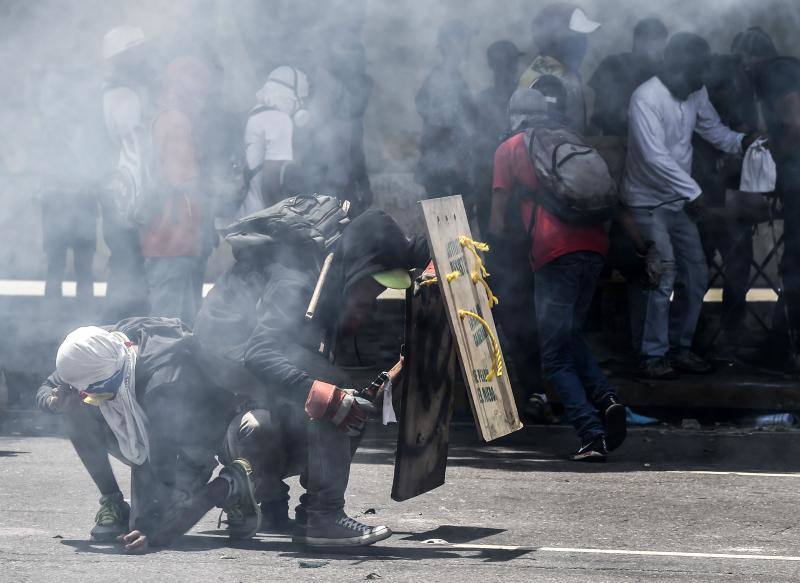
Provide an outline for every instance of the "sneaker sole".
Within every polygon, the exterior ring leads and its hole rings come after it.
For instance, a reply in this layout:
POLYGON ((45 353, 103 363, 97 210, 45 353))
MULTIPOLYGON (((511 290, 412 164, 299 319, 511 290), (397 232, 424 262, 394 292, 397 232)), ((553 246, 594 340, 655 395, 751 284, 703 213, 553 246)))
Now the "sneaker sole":
POLYGON ((249 501, 255 512, 256 518, 256 524, 251 530, 246 533, 229 533, 229 537, 233 540, 239 540, 253 538, 258 532, 261 526, 262 516, 260 508, 255 496, 254 485, 247 473, 245 469, 238 464, 233 464, 237 471, 244 475, 244 478, 247 485, 247 489, 246 494, 249 501))
POLYGON ((128 534, 129 531, 125 527, 114 530, 110 530, 101 532, 97 532, 93 531, 90 534, 90 540, 94 542, 115 542, 120 535, 128 534))
POLYGON ((355 537, 336 539, 306 536, 294 536, 292 540, 296 543, 311 547, 344 547, 367 546, 386 539, 392 535, 392 531, 387 527, 376 527, 376 530, 369 534, 355 537))
POLYGON ((570 460, 575 462, 596 463, 603 463, 607 461, 607 456, 598 453, 595 453, 582 456, 571 456, 570 460))
POLYGON ((606 438, 606 444, 608 451, 613 451, 620 447, 625 440, 627 435, 627 419, 625 406, 621 404, 613 404, 606 410, 604 418, 605 422, 606 438))

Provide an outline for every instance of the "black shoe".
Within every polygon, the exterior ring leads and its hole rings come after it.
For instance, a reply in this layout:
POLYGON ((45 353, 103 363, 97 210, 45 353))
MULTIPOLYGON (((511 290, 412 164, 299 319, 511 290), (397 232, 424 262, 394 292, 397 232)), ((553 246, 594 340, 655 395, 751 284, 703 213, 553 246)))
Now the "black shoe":
POLYGON ((637 375, 640 377, 651 380, 674 380, 679 378, 679 374, 665 357, 657 357, 644 359, 639 367, 637 375))
POLYGON ((672 367, 676 370, 683 373, 703 375, 713 372, 713 366, 705 359, 690 351, 683 351, 669 358, 672 367))
POLYGON ((607 459, 608 451, 604 437, 600 437, 582 446, 576 454, 572 455, 570 459, 573 461, 588 462, 605 462, 607 459))
POLYGON ((291 533, 295 522, 288 517, 288 503, 285 499, 272 502, 264 502, 260 503, 261 514, 262 518, 261 521, 260 532, 278 534, 286 534, 291 533))
POLYGON ((550 425, 560 422, 553 412, 549 403, 544 399, 542 395, 536 394, 532 394, 525 404, 524 412, 528 421, 535 424, 545 424, 550 425))
POLYGON ((610 395, 605 398, 601 404, 601 416, 606 434, 606 445, 608 452, 613 451, 620 447, 626 438, 627 434, 627 413, 626 408, 618 399, 615 395, 610 395))

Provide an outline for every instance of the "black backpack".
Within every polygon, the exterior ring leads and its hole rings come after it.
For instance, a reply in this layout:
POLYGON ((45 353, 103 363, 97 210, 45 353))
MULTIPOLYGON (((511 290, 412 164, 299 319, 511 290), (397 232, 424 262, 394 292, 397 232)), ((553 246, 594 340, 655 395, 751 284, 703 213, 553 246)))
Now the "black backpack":
POLYGON ((583 225, 600 224, 612 218, 617 207, 618 195, 616 186, 605 161, 596 149, 588 145, 582 136, 569 128, 555 124, 536 127, 527 130, 524 139, 539 182, 539 188, 535 195, 536 202, 542 205, 546 210, 566 223, 583 225))
POLYGON ((238 261, 243 253, 255 252, 259 253, 279 245, 285 245, 306 250, 318 258, 324 256, 339 238, 350 219, 348 215, 349 205, 347 201, 341 202, 336 197, 317 194, 300 194, 285 199, 267 208, 242 218, 238 220, 224 230, 226 240, 231 245, 234 255, 238 261))

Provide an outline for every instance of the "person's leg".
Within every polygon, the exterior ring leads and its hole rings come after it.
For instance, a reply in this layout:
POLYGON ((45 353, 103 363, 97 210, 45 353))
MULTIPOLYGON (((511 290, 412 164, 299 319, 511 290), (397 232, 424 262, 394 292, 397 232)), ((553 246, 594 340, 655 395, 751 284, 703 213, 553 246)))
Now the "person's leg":
POLYGON ((708 269, 697 226, 683 210, 675 215, 669 232, 674 252, 677 275, 680 285, 675 286, 675 292, 670 312, 669 329, 670 347, 677 354, 691 352, 693 338, 708 287, 708 269))
POLYGON ((251 461, 255 486, 255 496, 261 506, 264 525, 273 528, 283 528, 288 526, 288 514, 289 486, 284 482, 284 478, 289 476, 288 463, 289 450, 287 443, 297 439, 295 435, 287 434, 283 423, 279 421, 280 415, 264 409, 254 409, 241 414, 234 418, 229 427, 226 439, 226 455, 228 462, 241 457, 251 461))
POLYGON ((195 287, 197 267, 197 257, 149 257, 144 260, 151 305, 150 315, 159 317, 178 318, 191 327, 198 308, 196 304, 196 292, 195 287))
POLYGON ((45 283, 45 297, 54 298, 58 298, 62 297, 62 287, 66 266, 66 261, 67 249, 65 241, 60 241, 47 246, 45 250, 47 263, 45 283))
POLYGON ((734 331, 742 328, 746 314, 746 297, 749 285, 751 266, 753 255, 753 224, 737 221, 725 225, 725 236, 719 247, 724 262, 723 309, 723 320, 725 329, 734 331))
POLYGON ((535 306, 539 337, 542 371, 545 378, 558 393, 564 406, 567 420, 572 423, 580 439, 585 445, 603 436, 603 427, 596 410, 589 400, 580 378, 574 352, 574 334, 579 323, 575 322, 576 304, 582 295, 580 287, 582 272, 584 268, 585 253, 571 253, 555 260, 536 271, 535 279, 535 306))
POLYGON ((143 256, 142 258, 138 232, 117 222, 106 212, 103 216, 104 239, 110 251, 107 279, 106 302, 103 319, 108 323, 114 323, 129 317, 149 314, 147 286, 143 256))
POLYGON ((644 291, 642 327, 642 340, 638 350, 643 358, 665 357, 669 348, 668 334, 669 324, 670 298, 672 294, 676 275, 675 260, 670 232, 673 211, 658 209, 652 212, 637 210, 635 214, 636 223, 644 239, 653 241, 662 258, 663 272, 658 289, 644 291))
POLYGON ((110 464, 109 453, 120 457, 115 437, 103 418, 99 408, 81 403, 63 414, 67 434, 79 458, 101 494, 100 507, 95 517, 95 524, 90 534, 93 541, 110 541, 127 531, 130 508, 124 499, 110 464))
POLYGON ((93 298, 93 282, 92 265, 96 244, 94 240, 77 240, 73 245, 73 257, 74 269, 76 277, 76 297, 85 300, 93 298))

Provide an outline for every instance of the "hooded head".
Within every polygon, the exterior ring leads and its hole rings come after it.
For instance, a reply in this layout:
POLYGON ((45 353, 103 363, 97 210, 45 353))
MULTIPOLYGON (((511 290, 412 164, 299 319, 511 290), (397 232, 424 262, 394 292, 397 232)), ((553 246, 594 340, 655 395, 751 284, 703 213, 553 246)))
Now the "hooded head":
POLYGON ((60 378, 80 392, 88 403, 95 404, 103 400, 115 398, 123 381, 127 352, 127 348, 123 339, 117 335, 95 326, 80 327, 70 333, 59 347, 56 358, 56 372, 60 378))
POLYGON ((340 330, 346 333, 354 333, 371 313, 378 295, 388 288, 405 289, 412 285, 409 270, 415 266, 415 258, 412 243, 389 215, 380 210, 367 210, 352 221, 344 231, 336 247, 332 283, 328 300, 332 313, 336 313, 340 330))
POLYGON ((297 68, 290 66, 282 66, 275 69, 270 73, 266 82, 256 95, 260 104, 278 110, 292 117, 299 128, 308 121, 308 113, 303 107, 309 95, 309 83, 306 75, 297 68))
POLYGON ((659 77, 665 85, 675 97, 681 100, 686 100, 690 94, 702 89, 707 71, 711 60, 711 53, 709 44, 701 37, 691 33, 681 32, 675 34, 670 40, 665 48, 664 61, 659 77))
POLYGON ((572 4, 558 2, 545 6, 534 19, 532 27, 535 42, 541 54, 556 59, 570 70, 574 71, 579 68, 586 54, 588 43, 587 35, 597 30, 602 25, 590 19, 582 9, 572 4))
POLYGON ((756 78, 759 67, 765 62, 778 56, 777 50, 771 37, 759 27, 752 27, 743 32, 739 33, 733 40, 731 48, 731 53, 740 57, 743 66, 748 75, 752 79, 756 78))
POLYGON ((516 85, 519 74, 519 62, 520 58, 523 54, 513 42, 506 40, 501 40, 490 45, 487 50, 487 59, 489 67, 493 73, 495 81, 495 85, 516 85))
POLYGON ((633 53, 642 58, 651 65, 656 65, 662 63, 665 48, 668 36, 668 29, 660 19, 651 17, 639 21, 634 27, 633 40, 633 53))
POLYGON ((528 123, 537 118, 545 117, 547 115, 548 105, 545 96, 536 89, 523 88, 519 88, 512 95, 508 105, 509 118, 512 132, 517 132, 524 128, 528 123))

